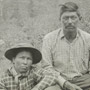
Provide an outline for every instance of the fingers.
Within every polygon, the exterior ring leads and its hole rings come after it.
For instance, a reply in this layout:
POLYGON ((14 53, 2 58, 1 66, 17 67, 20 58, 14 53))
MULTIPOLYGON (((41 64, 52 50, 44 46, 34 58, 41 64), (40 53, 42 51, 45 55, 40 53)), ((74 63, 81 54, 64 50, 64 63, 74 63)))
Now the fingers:
POLYGON ((75 87, 75 90, 84 90, 82 89, 78 86, 75 85, 74 89, 75 87))
POLYGON ((67 81, 64 83, 64 88, 70 90, 84 90, 82 89, 78 86, 67 81))

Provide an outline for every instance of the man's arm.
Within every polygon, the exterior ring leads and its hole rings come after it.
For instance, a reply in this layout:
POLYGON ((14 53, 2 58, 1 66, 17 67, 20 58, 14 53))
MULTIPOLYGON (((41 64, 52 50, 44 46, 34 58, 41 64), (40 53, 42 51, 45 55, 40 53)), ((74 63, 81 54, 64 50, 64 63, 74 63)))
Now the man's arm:
POLYGON ((66 80, 61 76, 60 77, 60 72, 56 71, 53 67, 53 58, 54 56, 52 54, 53 50, 52 52, 53 49, 51 48, 54 48, 54 43, 55 43, 53 39, 52 38, 51 36, 50 38, 46 36, 43 41, 42 50, 42 54, 43 58, 41 62, 42 67, 47 70, 51 70, 56 76, 59 80, 59 83, 62 88, 63 86, 63 85, 66 80))
POLYGON ((33 76, 35 76, 34 79, 37 83, 37 85, 31 90, 43 90, 48 87, 55 84, 56 77, 55 76, 51 71, 45 70, 41 68, 39 70, 35 71, 34 72, 35 75, 33 76))

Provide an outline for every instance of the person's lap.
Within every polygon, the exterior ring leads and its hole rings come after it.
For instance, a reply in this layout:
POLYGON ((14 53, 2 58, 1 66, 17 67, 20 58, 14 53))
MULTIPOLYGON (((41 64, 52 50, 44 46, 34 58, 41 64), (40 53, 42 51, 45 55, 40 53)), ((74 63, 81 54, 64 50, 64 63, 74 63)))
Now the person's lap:
MULTIPOLYGON (((90 90, 90 74, 86 74, 80 77, 77 77, 75 78, 71 81, 70 82, 79 86, 84 90, 90 90)), ((51 86, 45 89, 46 90, 63 90, 58 84, 57 85, 51 86)))
POLYGON ((83 89, 86 90, 90 90, 90 74, 86 74, 80 77, 77 77, 72 80, 71 83, 73 83, 79 86, 83 89))

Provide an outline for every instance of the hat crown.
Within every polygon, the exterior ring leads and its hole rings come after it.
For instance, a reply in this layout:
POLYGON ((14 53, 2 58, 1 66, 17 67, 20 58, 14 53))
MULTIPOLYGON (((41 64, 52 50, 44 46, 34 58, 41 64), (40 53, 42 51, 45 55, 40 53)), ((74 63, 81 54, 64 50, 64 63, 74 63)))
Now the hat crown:
POLYGON ((14 45, 10 48, 14 48, 25 47, 29 47, 34 48, 34 46, 32 44, 28 43, 19 43, 14 45))

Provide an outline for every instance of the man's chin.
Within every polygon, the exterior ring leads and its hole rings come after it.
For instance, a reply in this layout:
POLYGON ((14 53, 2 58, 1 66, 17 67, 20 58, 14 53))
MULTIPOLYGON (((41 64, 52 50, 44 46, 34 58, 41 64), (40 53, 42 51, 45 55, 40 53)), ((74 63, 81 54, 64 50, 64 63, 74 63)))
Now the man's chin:
POLYGON ((76 28, 74 27, 68 27, 65 29, 70 29, 74 30, 76 28))
POLYGON ((71 32, 76 30, 76 28, 74 27, 70 27, 66 28, 66 29, 71 32))

